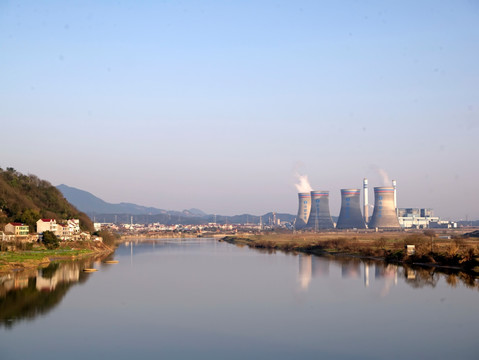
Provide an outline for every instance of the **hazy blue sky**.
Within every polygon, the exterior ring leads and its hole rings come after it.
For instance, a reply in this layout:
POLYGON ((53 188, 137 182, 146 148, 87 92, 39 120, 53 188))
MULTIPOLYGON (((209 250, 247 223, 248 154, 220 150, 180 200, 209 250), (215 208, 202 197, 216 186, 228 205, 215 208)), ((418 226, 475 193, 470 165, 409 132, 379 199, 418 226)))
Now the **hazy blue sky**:
POLYGON ((363 177, 369 177, 371 187, 384 185, 377 169, 383 169, 398 182, 398 207, 431 207, 443 218, 479 218, 479 2, 475 0, 378 1, 0 1, 0 74, 1 166, 40 176, 56 185, 62 183, 89 191, 109 202, 125 201, 174 210, 198 207, 210 213, 231 214, 248 212, 258 214, 272 210, 293 213, 298 209, 294 173, 307 174, 314 189, 331 191, 331 211, 338 215, 341 187, 361 187, 363 177))

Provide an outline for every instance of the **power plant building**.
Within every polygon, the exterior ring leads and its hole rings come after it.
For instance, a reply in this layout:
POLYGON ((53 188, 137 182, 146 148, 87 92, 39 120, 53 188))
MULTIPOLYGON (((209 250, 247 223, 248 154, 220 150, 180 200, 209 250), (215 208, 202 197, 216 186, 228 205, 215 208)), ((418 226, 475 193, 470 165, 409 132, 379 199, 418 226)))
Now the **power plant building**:
POLYGON ((361 212, 360 203, 360 189, 341 189, 341 207, 339 216, 336 228, 339 229, 366 229, 365 221, 361 212))
POLYGON ((311 209, 308 222, 307 223, 307 228, 315 230, 315 231, 329 229, 334 229, 334 224, 330 215, 329 202, 329 191, 311 191, 311 209))
POLYGON ((395 204, 395 187, 375 187, 374 190, 375 200, 375 204, 373 214, 371 220, 369 224, 369 228, 377 228, 396 229, 400 229, 400 225, 398 219, 395 204))
POLYGON ((368 199, 368 180, 369 179, 365 178, 363 180, 363 215, 365 223, 367 224, 369 220, 369 208, 368 199))
POLYGON ((300 230, 305 228, 308 222, 310 214, 311 208, 311 195, 308 191, 307 193, 298 193, 299 204, 298 208, 298 212, 295 223, 295 228, 296 230, 300 230))

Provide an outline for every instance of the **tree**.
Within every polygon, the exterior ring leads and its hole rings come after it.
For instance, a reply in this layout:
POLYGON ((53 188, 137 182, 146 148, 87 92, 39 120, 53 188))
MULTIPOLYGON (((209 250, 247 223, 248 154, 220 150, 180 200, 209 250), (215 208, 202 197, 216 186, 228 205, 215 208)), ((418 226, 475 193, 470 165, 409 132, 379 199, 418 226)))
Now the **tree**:
POLYGON ((54 249, 59 247, 59 244, 60 242, 58 238, 53 232, 49 231, 44 231, 43 234, 43 240, 42 240, 45 246, 49 249, 54 249))
POLYGON ((102 230, 95 233, 99 236, 102 237, 103 241, 103 243, 109 246, 114 246, 116 241, 116 235, 111 232, 107 230, 102 230))
POLYGON ((36 211, 32 209, 25 209, 18 220, 23 223, 24 223, 30 227, 31 228, 29 229, 34 231, 36 223, 36 221, 40 218, 40 214, 36 211))

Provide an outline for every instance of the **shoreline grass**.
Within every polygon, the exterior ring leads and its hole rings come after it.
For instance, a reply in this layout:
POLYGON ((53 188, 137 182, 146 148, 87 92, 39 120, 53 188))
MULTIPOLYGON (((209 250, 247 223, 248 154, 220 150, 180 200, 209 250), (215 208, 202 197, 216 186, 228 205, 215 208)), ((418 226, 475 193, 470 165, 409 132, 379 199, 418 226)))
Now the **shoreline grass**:
POLYGON ((326 233, 274 234, 226 236, 221 240, 240 246, 248 246, 253 248, 291 252, 300 252, 317 255, 344 255, 378 259, 391 263, 453 268, 474 274, 479 276, 479 253, 477 240, 465 239, 457 237, 453 239, 443 239, 418 233, 392 232, 388 233, 326 233), (405 245, 415 245, 415 255, 406 254, 405 245))
POLYGON ((0 252, 0 273, 9 273, 7 272, 36 268, 44 264, 47 264, 53 261, 64 261, 76 259, 101 253, 111 252, 114 250, 103 244, 95 244, 91 242, 70 242, 66 243, 62 243, 58 249, 47 249, 41 245, 37 245, 31 250, 26 250, 4 251, 0 252))

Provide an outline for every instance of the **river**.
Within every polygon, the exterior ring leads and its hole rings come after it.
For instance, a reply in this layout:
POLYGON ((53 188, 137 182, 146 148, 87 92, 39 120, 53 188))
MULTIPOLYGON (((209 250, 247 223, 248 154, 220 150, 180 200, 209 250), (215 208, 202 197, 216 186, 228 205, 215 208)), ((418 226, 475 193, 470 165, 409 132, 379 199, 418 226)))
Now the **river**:
POLYGON ((477 280, 456 274, 441 274, 432 269, 406 268, 353 258, 332 258, 274 252, 270 253, 233 245, 211 239, 159 240, 122 244, 113 255, 118 264, 106 264, 101 261, 62 263, 28 274, 16 274, 0 278, 0 359, 184 359, 479 359, 479 350, 476 341, 479 328, 479 293, 477 280), (87 274, 81 269, 92 266, 99 268, 98 272, 87 274))

